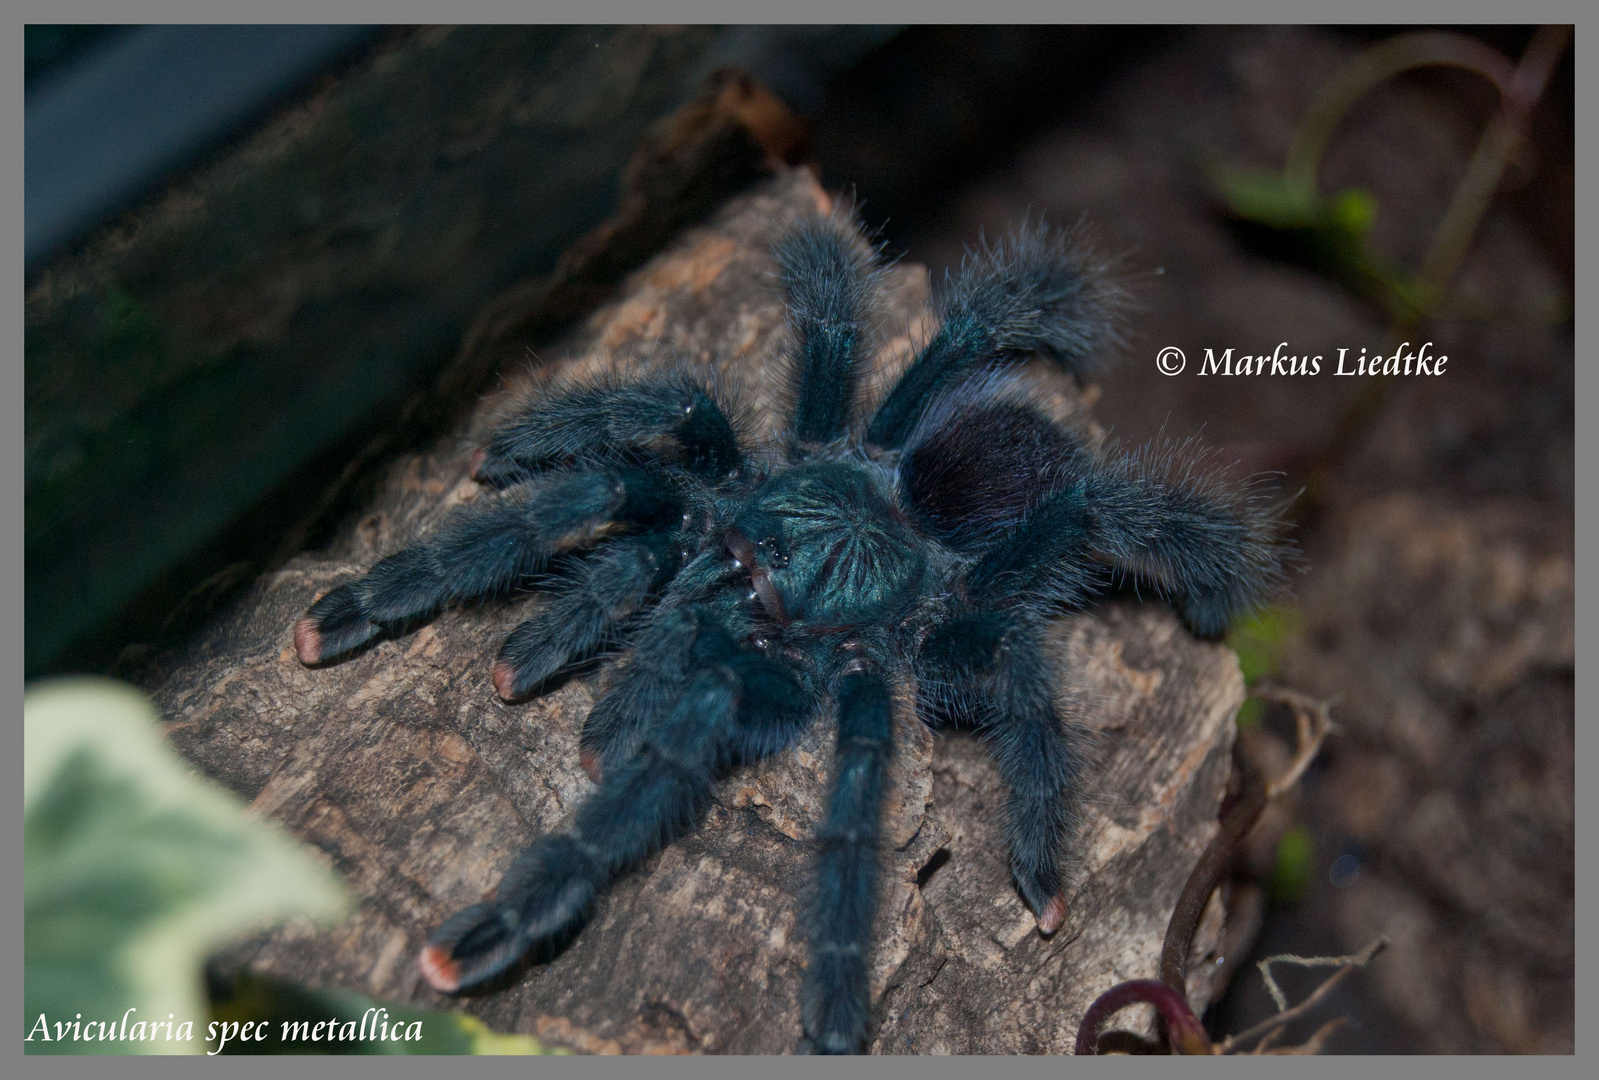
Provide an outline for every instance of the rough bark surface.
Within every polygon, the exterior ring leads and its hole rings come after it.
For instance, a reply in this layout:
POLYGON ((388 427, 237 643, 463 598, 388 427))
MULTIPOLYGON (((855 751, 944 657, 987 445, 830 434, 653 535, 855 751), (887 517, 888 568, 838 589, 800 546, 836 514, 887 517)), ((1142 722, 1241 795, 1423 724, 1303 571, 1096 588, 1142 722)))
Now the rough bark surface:
MULTIPOLYGON (((768 248, 794 214, 829 201, 808 171, 792 170, 753 190, 677 239, 546 357, 520 364, 460 427, 460 437, 394 462, 367 512, 347 524, 333 545, 267 575, 184 649, 153 658, 145 673, 175 746, 195 764, 324 852, 360 900, 343 926, 279 928, 239 945, 231 956, 265 974, 444 1007, 416 976, 413 958, 432 926, 493 888, 515 851, 563 821, 591 785, 578 763, 578 730, 608 670, 605 666, 527 704, 501 704, 488 676, 501 637, 542 602, 535 596, 447 611, 429 625, 328 668, 306 669, 294 656, 292 623, 318 595, 427 531, 452 507, 480 495, 467 473, 475 439, 534 382, 583 371, 642 371, 667 356, 699 361, 738 386, 756 432, 770 431, 783 399, 784 320, 768 248)), ((1087 828, 1066 927, 1044 940, 1009 879, 998 817, 1004 790, 980 743, 966 735, 933 735, 902 700, 875 963, 874 1052, 1067 1053, 1086 1004, 1117 980, 1155 976, 1163 930, 1182 883, 1213 833, 1244 683, 1229 650, 1192 639, 1164 606, 1117 603, 1061 619, 1055 627, 1063 700, 1096 735, 1087 828)), ((800 1040, 798 996, 806 955, 800 920, 810 853, 808 837, 824 800, 833 732, 824 721, 786 753, 729 775, 699 830, 649 860, 600 899, 590 925, 549 965, 533 967, 507 990, 458 1003, 493 1026, 587 1051, 783 1053, 800 1040)), ((891 271, 876 354, 880 384, 928 331, 926 270, 903 262, 891 271)), ((1085 411, 1088 403, 1068 381, 1046 386, 1058 408, 1085 411)), ((1223 914, 1214 900, 1195 950, 1214 948, 1223 914)), ((1191 996, 1202 1008, 1210 965, 1195 963, 1191 996)))

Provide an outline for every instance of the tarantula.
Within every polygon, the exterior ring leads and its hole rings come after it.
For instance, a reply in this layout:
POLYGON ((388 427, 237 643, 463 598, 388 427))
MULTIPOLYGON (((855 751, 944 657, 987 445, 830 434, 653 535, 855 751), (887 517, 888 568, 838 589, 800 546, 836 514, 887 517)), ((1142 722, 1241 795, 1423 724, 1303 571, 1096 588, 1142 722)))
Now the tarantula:
POLYGON ((507 702, 523 698, 603 651, 626 651, 581 731, 581 762, 597 784, 562 831, 539 839, 511 862, 493 899, 462 910, 432 932, 418 960, 433 988, 451 994, 504 979, 529 956, 544 956, 580 930, 607 884, 695 825, 722 771, 783 749, 824 712, 836 717, 837 737, 826 816, 817 829, 801 1017, 808 1051, 858 1052, 869 1021, 868 959, 879 872, 879 811, 892 744, 892 688, 915 681, 919 711, 930 723, 970 723, 986 736, 1010 794, 1004 820, 1014 881, 1046 936, 1065 918, 1064 865, 1077 819, 1083 736, 1057 706, 1056 673, 1042 647, 1045 619, 1121 583, 1149 588, 1170 599, 1193 633, 1214 638, 1279 582, 1282 551, 1270 512, 1252 487, 1198 476, 1178 454, 1097 451, 1035 406, 1006 367, 1038 353, 1078 376, 1095 368, 1114 342, 1122 293, 1073 235, 1031 226, 971 254, 938 298, 941 326, 868 417, 856 416, 881 259, 847 212, 802 220, 775 248, 793 336, 791 418, 780 445, 760 456, 738 432, 731 403, 690 373, 567 385, 539 396, 476 453, 473 478, 500 491, 457 510, 427 542, 396 553, 318 599, 294 628, 299 659, 318 665, 458 602, 538 583, 554 595, 506 639, 493 666, 493 685, 507 702))

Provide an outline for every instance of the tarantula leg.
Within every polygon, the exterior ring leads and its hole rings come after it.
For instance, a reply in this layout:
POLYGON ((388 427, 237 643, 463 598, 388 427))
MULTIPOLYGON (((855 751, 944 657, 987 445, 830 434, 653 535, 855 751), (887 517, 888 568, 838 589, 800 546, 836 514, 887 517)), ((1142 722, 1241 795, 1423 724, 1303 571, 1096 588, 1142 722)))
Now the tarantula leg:
POLYGON ((508 701, 524 697, 557 673, 590 657, 618 633, 618 628, 644 608, 649 599, 677 572, 681 558, 680 547, 669 534, 656 534, 640 539, 620 541, 586 561, 537 614, 517 627, 503 643, 493 668, 493 681, 501 698, 508 701))
POLYGON ((1235 617, 1259 605, 1283 580, 1283 550, 1277 538, 1277 523, 1268 507, 1249 484, 1228 484, 1223 477, 1196 475, 1192 461, 1185 460, 1180 447, 1159 446, 1134 455, 1119 454, 1093 464, 1081 485, 1081 499, 1095 521, 1093 546, 1120 569, 1154 583, 1174 599, 1179 614, 1197 636, 1220 638, 1235 617))
POLYGON ((935 700, 968 708, 990 746, 1001 777, 1011 790, 1004 818, 1012 872, 1026 902, 1038 917, 1040 930, 1047 935, 1058 929, 1065 915, 1061 853, 1077 827, 1080 797, 1076 783, 1082 766, 1082 731, 1059 716, 1050 666, 1041 646, 1039 629, 1030 622, 998 611, 977 611, 953 618, 931 632, 918 657, 918 675, 925 693, 935 700))
POLYGON ((581 927, 596 895, 615 873, 679 836, 696 820, 710 796, 713 767, 729 738, 736 685, 726 669, 699 673, 660 732, 642 743, 637 754, 611 773, 579 808, 568 833, 542 838, 516 859, 500 885, 495 901, 470 907, 444 923, 430 938, 418 962, 434 989, 452 993, 496 978, 537 946, 555 944, 581 927))
POLYGON ((681 512, 678 496, 662 478, 639 468, 604 468, 557 473, 540 479, 523 498, 484 500, 455 511, 432 540, 379 561, 362 579, 336 587, 311 606, 295 627, 296 650, 303 664, 320 663, 451 602, 489 595, 508 589, 524 576, 538 571, 557 553, 590 544, 629 524, 656 524, 681 512))
POLYGON ((693 611, 667 601, 657 608, 639 632, 631 652, 604 694, 594 703, 580 733, 579 754, 584 769, 596 783, 633 753, 652 720, 666 713, 687 684, 696 629, 693 611))
POLYGON ((796 394, 793 436, 798 445, 826 443, 846 434, 854 405, 858 377, 868 343, 867 320, 872 299, 876 252, 862 241, 856 223, 834 216, 804 220, 778 244, 775 251, 787 296, 790 326, 799 347, 794 377, 796 394))
POLYGON ((1018 358, 1038 351, 1075 374, 1092 370, 1116 338, 1115 321, 1123 301, 1121 290, 1108 280, 1105 268, 1069 234, 1027 225, 1002 244, 984 245, 965 259, 960 272, 938 298, 942 326, 901 377, 874 414, 866 435, 868 443, 886 449, 899 449, 929 405, 978 366, 992 360, 1018 358))
POLYGON ((627 458, 641 451, 664 456, 709 479, 720 479, 736 469, 742 459, 736 434, 722 407, 699 381, 685 375, 663 377, 622 385, 581 385, 560 390, 530 404, 516 420, 498 430, 474 458, 473 478, 496 487, 518 482, 558 461, 588 457, 627 458))
POLYGON ((419 969, 435 989, 452 994, 493 980, 514 967, 528 952, 551 948, 581 928, 599 891, 616 876, 690 829, 709 802, 715 771, 731 760, 747 737, 741 729, 766 710, 742 707, 752 687, 759 684, 769 693, 782 681, 784 696, 766 704, 793 712, 802 693, 797 683, 774 663, 759 656, 739 653, 726 629, 709 624, 695 641, 693 652, 697 670, 669 715, 648 734, 633 756, 608 774, 601 785, 579 807, 567 832, 540 839, 517 857, 503 879, 494 900, 465 909, 436 929, 419 957, 419 969))
POLYGON ((1235 616, 1260 602, 1282 579, 1275 520, 1251 487, 1200 473, 1179 448, 1160 447, 1132 455, 1112 451, 1098 458, 1084 450, 1070 434, 1023 403, 1009 399, 1011 383, 996 377, 972 380, 939 400, 923 417, 907 443, 897 474, 904 499, 923 527, 956 550, 983 555, 967 575, 968 592, 994 608, 1020 605, 1037 613, 1061 604, 1078 604, 1110 583, 1110 569, 1150 583, 1172 597, 1191 630, 1203 637, 1221 636, 1235 616))
POLYGON ((988 605, 996 608, 1017 604, 1041 612, 1062 604, 1081 604, 1103 584, 1103 572, 1089 558, 1089 544, 1094 534, 1094 519, 1081 498, 1069 491, 1044 500, 996 544, 968 572, 968 593, 985 598, 988 605))
POLYGON ((1196 635, 1215 639, 1225 634, 1232 619, 1262 602, 1282 581, 1282 550, 1276 538, 1276 521, 1247 485, 1235 486, 1214 478, 1197 477, 1170 447, 1137 455, 1116 454, 1097 460, 1082 454, 1068 462, 1071 480, 1041 502, 975 565, 968 578, 973 595, 996 596, 1031 605, 1078 602, 1099 587, 1101 570, 1090 558, 1095 555, 1120 572, 1154 585, 1174 600, 1179 614, 1196 635))
MULTIPOLYGON (((693 669, 696 652, 708 647, 701 639, 708 633, 714 641, 727 634, 727 629, 697 606, 667 602, 656 608, 638 634, 631 655, 611 687, 592 707, 580 735, 580 762, 597 784, 633 752, 656 717, 664 715, 682 692, 693 669)), ((807 696, 784 667, 751 653, 740 652, 735 655, 743 683, 737 739, 730 750, 736 760, 754 760, 787 747, 802 732, 811 718, 807 696)), ((672 584, 674 590, 704 566, 704 559, 692 561, 672 584)))
POLYGON ((868 960, 878 893, 880 810, 888 761, 892 751, 892 701, 889 685, 878 673, 858 672, 845 676, 838 687, 838 732, 831 791, 826 816, 815 832, 819 852, 815 868, 816 890, 808 914, 809 961, 802 986, 802 1021, 806 1040, 818 1054, 847 1054, 859 1052, 870 1014, 868 960))

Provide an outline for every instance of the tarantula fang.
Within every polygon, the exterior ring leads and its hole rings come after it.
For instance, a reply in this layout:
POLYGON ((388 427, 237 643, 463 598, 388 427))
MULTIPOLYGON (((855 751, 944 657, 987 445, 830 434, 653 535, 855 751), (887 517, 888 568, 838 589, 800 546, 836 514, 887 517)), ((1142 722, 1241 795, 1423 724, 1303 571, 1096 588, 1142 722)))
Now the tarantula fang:
POLYGON ((492 667, 496 692, 513 702, 602 652, 626 652, 581 731, 582 763, 597 783, 563 830, 538 840, 512 860, 493 898, 462 910, 432 931, 418 963, 433 988, 451 994, 496 981, 578 933, 607 884, 694 826, 726 769, 782 750, 823 713, 836 718, 837 736, 826 814, 815 833, 814 889, 806 919, 810 959, 800 995, 805 1050, 857 1053, 869 1029, 868 962, 879 872, 879 815, 892 741, 892 688, 914 676, 920 714, 930 722, 965 721, 984 732, 1009 793, 1005 824, 1014 881, 1045 936, 1059 929, 1066 911, 1064 867, 1077 825, 1082 733, 1057 705, 1057 674, 1042 645, 1046 619, 1125 581, 1167 596, 1194 633, 1213 638, 1280 583, 1283 552, 1272 515, 1252 486, 1197 476, 1181 453, 1096 450, 1029 401, 1014 362, 1039 354, 1076 376, 1092 371, 1114 344, 1121 293, 1073 235, 1031 226, 971 254, 937 297, 941 326, 869 415, 859 402, 881 260, 848 213, 800 221, 774 249, 791 321, 793 402, 784 442, 764 458, 737 433, 729 403, 689 372, 567 385, 542 394, 496 432, 474 459, 474 479, 498 490, 455 511, 427 541, 394 554, 317 600, 294 629, 299 659, 317 665, 429 617, 445 605, 551 581, 549 601, 507 637, 492 667))

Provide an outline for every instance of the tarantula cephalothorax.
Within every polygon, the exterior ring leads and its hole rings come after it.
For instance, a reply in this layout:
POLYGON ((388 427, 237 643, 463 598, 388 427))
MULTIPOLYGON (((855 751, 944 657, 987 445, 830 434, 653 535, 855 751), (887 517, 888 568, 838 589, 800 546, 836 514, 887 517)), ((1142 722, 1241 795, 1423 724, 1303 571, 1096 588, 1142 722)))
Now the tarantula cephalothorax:
POLYGON ((1193 632, 1213 638, 1279 581, 1281 555, 1270 514, 1250 488, 1198 477, 1173 455, 1094 452, 1026 400, 1025 385, 1003 374, 1006 363, 1039 353, 1077 374, 1092 368, 1112 341, 1120 292, 1069 235, 1032 227, 972 255, 938 298, 942 325, 862 425, 855 417, 879 262, 852 219, 836 214, 799 223, 776 248, 794 339, 792 417, 783 443, 758 458, 730 423, 730 404, 689 374, 561 387, 531 403, 478 453, 474 477, 502 491, 458 509, 429 541, 392 555, 319 599, 295 627, 299 658, 316 665, 457 602, 541 581, 554 595, 503 643, 492 673, 499 695, 513 701, 602 650, 628 650, 581 732, 582 761, 597 784, 562 832, 541 838, 514 859, 492 900, 462 910, 431 933, 418 964, 434 988, 453 993, 493 981, 577 933, 607 883, 695 825, 723 769, 781 750, 826 711, 838 723, 829 802, 817 835, 801 1015, 808 1050, 857 1052, 869 1023, 868 958, 879 872, 879 811, 892 743, 891 688, 912 676, 927 720, 963 719, 985 732, 1010 793, 1005 822, 1015 882, 1045 935, 1059 928, 1065 909, 1063 867, 1076 824, 1081 735, 1057 707, 1056 674, 1042 647, 1045 618, 1124 580, 1167 595, 1193 632))

